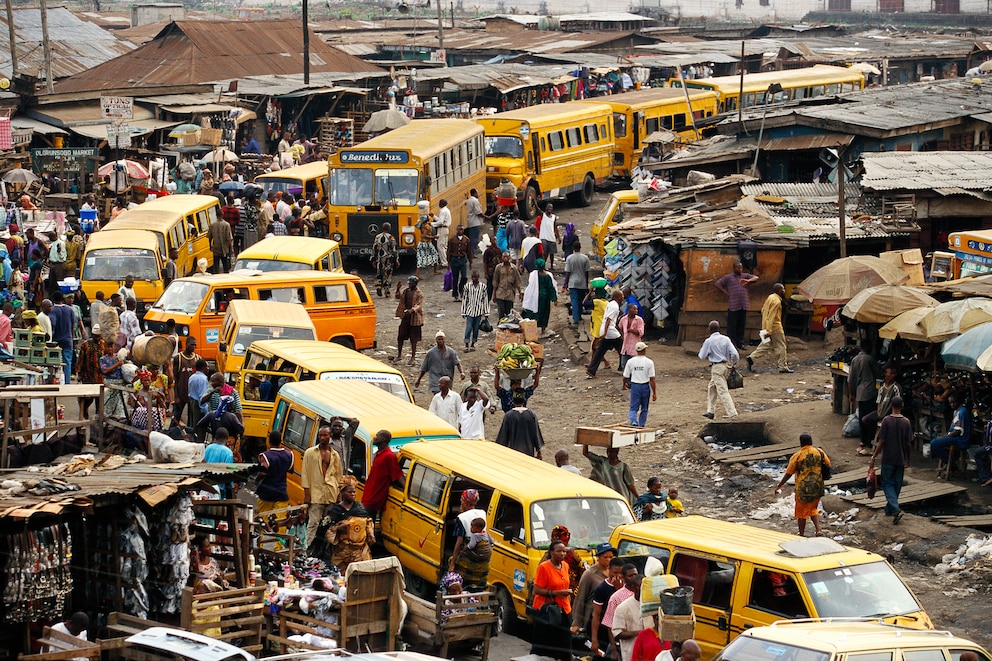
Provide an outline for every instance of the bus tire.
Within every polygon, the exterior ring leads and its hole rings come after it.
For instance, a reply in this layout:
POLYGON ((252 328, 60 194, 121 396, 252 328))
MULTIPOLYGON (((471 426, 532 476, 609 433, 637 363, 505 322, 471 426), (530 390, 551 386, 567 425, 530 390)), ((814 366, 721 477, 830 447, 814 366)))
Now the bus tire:
POLYGON ((580 190, 568 194, 567 198, 570 205, 574 207, 587 207, 591 205, 595 191, 595 181, 591 174, 587 174, 580 190))
POLYGON ((521 218, 528 221, 533 220, 539 215, 540 211, 539 202, 539 198, 537 190, 534 186, 528 186, 524 192, 522 201, 518 204, 521 218))
POLYGON ((352 350, 356 350, 356 346, 354 341, 351 337, 345 336, 336 336, 338 337, 331 338, 330 342, 337 344, 352 350))
POLYGON ((497 634, 503 634, 512 635, 518 629, 518 618, 513 603, 513 599, 505 587, 499 585, 495 586, 497 606, 497 634))
POLYGON ((436 598, 437 589, 433 584, 419 576, 404 568, 403 572, 406 585, 411 592, 421 598, 433 602, 436 598))

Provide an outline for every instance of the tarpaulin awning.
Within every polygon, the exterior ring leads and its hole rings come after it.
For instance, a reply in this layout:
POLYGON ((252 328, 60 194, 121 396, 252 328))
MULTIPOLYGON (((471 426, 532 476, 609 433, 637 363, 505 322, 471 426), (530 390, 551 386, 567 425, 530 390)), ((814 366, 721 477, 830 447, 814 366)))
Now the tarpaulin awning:
POLYGON ((161 109, 170 113, 190 115, 193 114, 204 114, 226 112, 230 111, 233 107, 228 105, 216 103, 206 103, 202 104, 178 105, 162 106, 161 109))
POLYGON ((30 130, 34 133, 44 135, 68 135, 67 131, 52 125, 27 117, 15 117, 11 119, 11 127, 14 131, 21 130, 30 130))
MULTIPOLYGON (((176 126, 179 122, 171 122, 162 120, 146 119, 125 122, 128 124, 132 136, 143 136, 156 130, 170 128, 176 126)), ((107 139, 107 128, 110 124, 86 124, 88 125, 70 126, 69 129, 75 133, 84 137, 99 140, 107 139)))
POLYGON ((853 140, 853 135, 833 133, 815 134, 774 138, 763 141, 760 148, 764 151, 785 151, 815 149, 850 145, 853 140))

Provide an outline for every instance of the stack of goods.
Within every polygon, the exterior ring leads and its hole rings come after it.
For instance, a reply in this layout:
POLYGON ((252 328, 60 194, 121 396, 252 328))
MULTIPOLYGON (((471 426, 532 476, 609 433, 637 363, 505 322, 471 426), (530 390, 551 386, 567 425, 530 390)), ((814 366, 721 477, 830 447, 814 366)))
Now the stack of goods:
POLYGON ((151 561, 149 588, 150 608, 152 612, 173 614, 181 612, 182 591, 188 582, 190 558, 189 527, 195 518, 192 507, 192 500, 188 494, 183 494, 177 498, 172 507, 163 509, 153 523, 153 538, 155 542, 151 550, 151 561))
POLYGON ((125 613, 147 620, 149 600, 145 585, 149 573, 147 543, 149 532, 147 520, 144 513, 136 507, 130 507, 125 512, 125 518, 130 524, 120 533, 119 546, 120 553, 119 573, 123 590, 123 609, 125 613))
POLYGON ((528 344, 522 343, 507 343, 502 346, 498 352, 496 366, 502 371, 518 369, 528 369, 535 368, 537 364, 533 350, 528 344))
POLYGON ((46 345, 44 333, 33 333, 27 329, 14 329, 14 358, 21 362, 36 365, 47 365, 56 366, 62 364, 62 355, 61 350, 56 344, 46 345))
POLYGON ((63 523, 4 536, 0 547, 6 559, 5 585, 3 593, 4 620, 9 623, 36 622, 42 620, 61 620, 65 615, 66 597, 72 592, 73 581, 70 569, 72 543, 68 526, 63 523))
POLYGON ((648 243, 632 244, 617 235, 605 244, 604 274, 612 288, 629 288, 641 303, 646 321, 659 328, 669 327, 675 320, 679 304, 682 284, 680 280, 681 265, 676 251, 670 246, 659 241, 648 243))

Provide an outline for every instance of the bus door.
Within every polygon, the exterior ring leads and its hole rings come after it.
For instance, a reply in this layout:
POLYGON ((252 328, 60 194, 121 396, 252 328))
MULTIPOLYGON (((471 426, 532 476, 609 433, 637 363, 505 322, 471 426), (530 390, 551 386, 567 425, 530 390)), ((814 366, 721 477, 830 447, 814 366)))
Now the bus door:
POLYGON ((528 170, 536 174, 540 174, 541 172, 540 154, 541 154, 538 134, 532 132, 531 137, 531 149, 526 152, 528 170))
MULTIPOLYGON (((642 111, 633 114, 633 119, 632 154, 637 154, 641 148, 642 130, 642 123, 644 120, 645 113, 642 111)), ((632 159, 631 167, 637 159, 636 156, 632 159)))

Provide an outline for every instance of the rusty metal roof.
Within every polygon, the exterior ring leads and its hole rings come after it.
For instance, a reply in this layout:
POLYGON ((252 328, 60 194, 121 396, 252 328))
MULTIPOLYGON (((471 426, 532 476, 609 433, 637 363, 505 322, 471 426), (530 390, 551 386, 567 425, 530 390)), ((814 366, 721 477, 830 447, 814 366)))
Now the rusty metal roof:
MULTIPOLYGON (((55 80, 78 74, 133 50, 136 46, 129 41, 118 39, 115 35, 92 23, 80 19, 63 7, 53 7, 48 10, 48 24, 49 40, 52 50, 52 73, 55 80)), ((22 8, 14 10, 18 63, 19 68, 22 72, 35 75, 44 70, 40 10, 36 8, 22 8)), ((0 13, 0 22, 3 26, 0 30, 0 70, 9 77, 11 70, 10 49, 6 13, 0 13)))
MULTIPOLYGON (((58 93, 141 86, 146 88, 158 85, 182 85, 264 74, 301 74, 303 65, 299 23, 294 20, 269 20, 262 22, 225 21, 221 22, 181 21, 170 23, 150 42, 129 53, 58 83, 54 86, 58 93)), ((312 72, 340 72, 344 73, 381 72, 379 68, 343 52, 325 43, 311 31, 310 44, 310 67, 312 72)))

